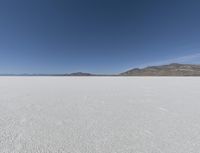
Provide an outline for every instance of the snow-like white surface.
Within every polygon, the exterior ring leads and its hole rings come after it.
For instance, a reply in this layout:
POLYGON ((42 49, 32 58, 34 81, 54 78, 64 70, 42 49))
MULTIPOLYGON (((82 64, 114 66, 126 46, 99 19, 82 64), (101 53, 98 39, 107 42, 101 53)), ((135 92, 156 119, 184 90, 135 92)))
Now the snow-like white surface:
POLYGON ((200 153, 200 78, 194 77, 120 77, 0 77, 0 153, 200 153))

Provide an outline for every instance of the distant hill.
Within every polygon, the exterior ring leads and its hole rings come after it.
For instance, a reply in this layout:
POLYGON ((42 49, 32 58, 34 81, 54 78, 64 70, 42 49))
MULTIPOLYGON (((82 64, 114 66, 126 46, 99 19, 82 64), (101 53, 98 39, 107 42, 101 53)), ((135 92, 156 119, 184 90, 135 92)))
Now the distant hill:
POLYGON ((120 74, 122 76, 200 76, 200 65, 184 64, 173 63, 168 65, 155 66, 151 66, 144 68, 141 69, 137 68, 129 70, 120 74))
POLYGON ((72 73, 66 74, 68 73, 64 74, 65 73, 61 74, 31 74, 27 73, 21 74, 0 74, 0 76, 95 76, 95 74, 80 72, 74 72, 76 73, 72 73))
POLYGON ((95 74, 88 73, 80 72, 76 72, 74 73, 66 74, 66 76, 95 76, 95 74))

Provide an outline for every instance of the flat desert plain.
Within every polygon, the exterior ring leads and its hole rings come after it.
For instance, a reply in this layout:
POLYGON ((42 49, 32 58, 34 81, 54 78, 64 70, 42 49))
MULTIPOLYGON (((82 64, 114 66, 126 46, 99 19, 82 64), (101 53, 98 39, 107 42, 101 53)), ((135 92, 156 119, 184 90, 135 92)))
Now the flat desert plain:
POLYGON ((200 153, 200 78, 196 77, 0 77, 0 153, 200 153))

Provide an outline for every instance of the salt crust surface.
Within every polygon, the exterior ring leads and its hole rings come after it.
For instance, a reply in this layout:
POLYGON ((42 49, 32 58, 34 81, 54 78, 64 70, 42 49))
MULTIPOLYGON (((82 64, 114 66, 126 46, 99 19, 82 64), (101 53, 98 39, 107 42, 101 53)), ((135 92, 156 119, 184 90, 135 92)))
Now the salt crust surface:
POLYGON ((200 78, 196 77, 0 77, 0 153, 200 153, 200 78))

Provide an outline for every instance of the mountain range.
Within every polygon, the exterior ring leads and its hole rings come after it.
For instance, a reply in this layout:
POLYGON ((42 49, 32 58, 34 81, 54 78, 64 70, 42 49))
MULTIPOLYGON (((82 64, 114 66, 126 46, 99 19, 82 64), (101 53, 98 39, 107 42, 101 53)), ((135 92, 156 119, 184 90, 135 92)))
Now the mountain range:
POLYGON ((183 64, 173 63, 172 64, 156 66, 151 66, 143 68, 135 68, 119 74, 122 76, 200 76, 200 65, 187 64, 183 64))
POLYGON ((171 63, 171 64, 166 65, 154 66, 150 66, 143 68, 134 68, 124 72, 117 74, 110 75, 102 74, 94 74, 90 73, 80 72, 61 74, 0 74, 0 76, 200 76, 200 65, 188 64, 171 63))

